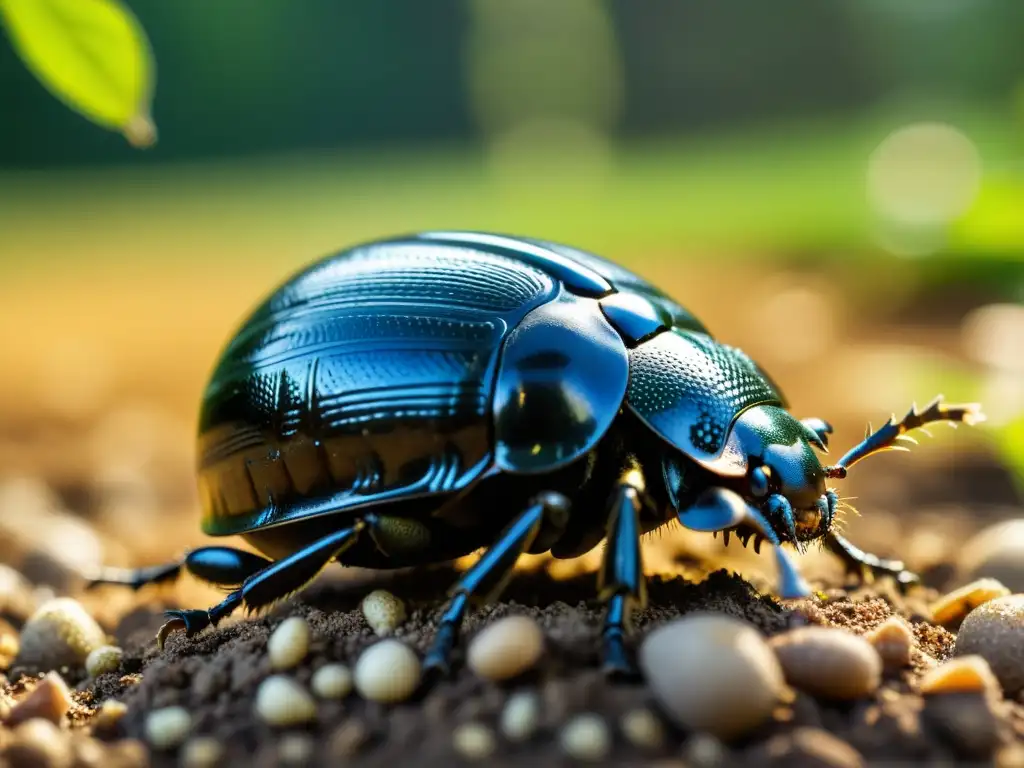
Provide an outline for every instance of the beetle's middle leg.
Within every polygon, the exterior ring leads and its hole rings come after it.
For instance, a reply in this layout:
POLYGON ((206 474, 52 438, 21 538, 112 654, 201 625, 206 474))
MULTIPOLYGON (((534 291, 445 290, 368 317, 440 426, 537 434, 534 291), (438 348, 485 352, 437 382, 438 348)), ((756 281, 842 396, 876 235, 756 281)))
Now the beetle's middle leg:
POLYGON ((471 598, 487 603, 496 599, 510 578, 519 556, 529 550, 543 528, 563 529, 568 521, 569 501, 561 494, 550 492, 538 495, 530 504, 504 531, 499 538, 470 569, 466 571, 450 590, 451 602, 443 614, 431 648, 424 660, 424 667, 435 672, 447 672, 451 653, 457 644, 462 621, 471 598))
POLYGON ((240 587, 228 594, 222 602, 207 610, 166 611, 168 621, 161 630, 157 640, 161 640, 174 628, 184 628, 189 637, 220 621, 242 605, 254 610, 282 599, 299 590, 315 578, 329 562, 356 543, 362 531, 377 519, 372 515, 367 515, 350 526, 334 532, 317 540, 296 552, 275 562, 268 562, 267 566, 244 579, 240 587))
POLYGON ((598 578, 599 598, 607 603, 603 634, 603 659, 605 671, 613 675, 629 677, 636 674, 636 669, 629 659, 625 648, 624 639, 634 608, 645 608, 647 596, 641 555, 639 518, 642 481, 637 472, 629 471, 621 480, 611 502, 607 530, 607 545, 598 578))

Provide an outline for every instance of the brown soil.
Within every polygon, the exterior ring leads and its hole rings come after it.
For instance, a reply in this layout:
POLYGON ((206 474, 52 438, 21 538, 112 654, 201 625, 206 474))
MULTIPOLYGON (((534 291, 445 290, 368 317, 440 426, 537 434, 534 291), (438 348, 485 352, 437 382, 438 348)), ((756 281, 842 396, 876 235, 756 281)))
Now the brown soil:
MULTIPOLYGON (((791 706, 780 707, 773 721, 719 754, 672 727, 662 747, 648 751, 628 743, 617 729, 618 718, 637 706, 655 707, 645 685, 608 682, 597 668, 601 607, 592 603, 593 575, 554 580, 541 571, 521 574, 509 587, 504 602, 472 613, 465 625, 467 638, 488 621, 516 612, 534 616, 544 626, 549 648, 540 666, 525 678, 503 686, 482 682, 457 661, 452 676, 402 705, 387 707, 366 702, 354 694, 340 702, 320 703, 317 723, 306 730, 316 739, 315 765, 450 765, 460 763, 450 741, 453 726, 471 720, 494 726, 509 692, 526 688, 540 691, 542 705, 541 728, 527 744, 502 744, 493 765, 562 764, 557 731, 574 713, 593 712, 603 716, 615 735, 613 751, 604 765, 634 765, 688 755, 691 764, 721 759, 726 764, 844 765, 852 755, 827 734, 832 734, 869 761, 944 764, 985 761, 1011 741, 1024 741, 1024 705, 1004 703, 1005 712, 969 695, 927 702, 912 691, 919 673, 950 656, 954 635, 923 620, 919 600, 903 599, 882 585, 849 593, 839 590, 785 607, 736 576, 720 569, 698 582, 679 577, 650 579, 650 606, 636 617, 635 643, 654 625, 695 610, 719 611, 751 621, 768 635, 811 622, 865 632, 895 612, 911 618, 918 643, 911 670, 888 680, 873 698, 849 704, 826 704, 800 693, 791 706)), ((285 615, 304 614, 314 630, 315 645, 295 676, 306 684, 315 669, 329 661, 354 662, 361 650, 376 640, 357 607, 371 585, 385 586, 408 601, 411 616, 396 634, 422 652, 429 642, 441 604, 436 598, 452 580, 452 570, 440 567, 425 574, 385 574, 341 584, 329 579, 260 618, 239 621, 189 640, 178 634, 169 638, 162 654, 152 640, 162 620, 157 608, 143 608, 125 616, 116 633, 127 651, 122 670, 81 686, 84 700, 122 699, 130 709, 116 731, 99 734, 104 738, 142 737, 145 714, 155 708, 183 704, 194 716, 194 732, 213 736, 226 747, 225 765, 277 765, 280 735, 253 717, 255 687, 270 672, 265 650, 268 633, 285 615)), ((152 765, 178 765, 175 754, 153 754, 152 765)))

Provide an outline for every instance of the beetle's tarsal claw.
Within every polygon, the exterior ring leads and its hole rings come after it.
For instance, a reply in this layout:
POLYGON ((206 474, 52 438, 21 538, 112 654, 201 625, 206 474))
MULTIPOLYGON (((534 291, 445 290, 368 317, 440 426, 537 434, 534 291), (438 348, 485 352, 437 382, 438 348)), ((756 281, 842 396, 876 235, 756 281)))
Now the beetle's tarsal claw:
POLYGON ((211 623, 210 614, 205 610, 175 610, 165 611, 165 616, 168 620, 161 631, 165 638, 168 633, 178 628, 184 628, 187 637, 192 637, 208 627, 211 623), (168 628, 166 634, 163 628, 168 628))

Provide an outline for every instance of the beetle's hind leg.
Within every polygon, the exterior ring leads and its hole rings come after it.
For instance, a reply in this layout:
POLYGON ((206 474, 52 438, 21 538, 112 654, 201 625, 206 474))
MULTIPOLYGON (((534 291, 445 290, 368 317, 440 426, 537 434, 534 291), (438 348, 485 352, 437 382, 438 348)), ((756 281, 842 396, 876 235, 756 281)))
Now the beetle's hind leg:
POLYGON ((471 598, 486 603, 496 599, 510 578, 519 556, 530 549, 543 527, 564 528, 568 520, 569 502, 563 495, 549 492, 539 495, 503 532, 499 538, 470 569, 465 572, 450 590, 451 601, 441 618, 433 643, 424 661, 424 669, 438 673, 447 673, 451 654, 457 644, 462 621, 471 598))
POLYGON ((635 677, 638 671, 627 655, 624 640, 633 609, 646 606, 646 583, 641 559, 639 517, 641 488, 637 488, 630 480, 630 472, 619 484, 611 503, 607 532, 607 545, 598 578, 598 590, 600 599, 607 602, 607 606, 603 632, 603 661, 605 672, 620 677, 635 677))
POLYGON ((190 637, 211 625, 215 625, 243 604, 249 609, 254 610, 276 602, 299 590, 315 578, 330 561, 355 544, 364 528, 376 518, 369 515, 351 526, 329 534, 298 551, 276 562, 266 561, 264 566, 242 580, 241 585, 226 596, 222 602, 207 610, 166 611, 168 621, 157 636, 160 643, 174 629, 183 628, 190 637))
POLYGON ((190 551, 181 559, 175 562, 155 566, 136 569, 104 568, 87 580, 86 588, 93 588, 99 585, 121 585, 137 590, 146 585, 169 582, 177 578, 183 569, 201 581, 218 586, 237 587, 247 578, 269 565, 273 562, 252 552, 229 547, 211 546, 190 551))
POLYGON ((841 559, 848 573, 855 574, 862 579, 869 579, 875 576, 892 576, 902 591, 920 582, 920 577, 906 569, 902 561, 883 559, 862 550, 837 533, 829 531, 824 540, 826 548, 841 559))

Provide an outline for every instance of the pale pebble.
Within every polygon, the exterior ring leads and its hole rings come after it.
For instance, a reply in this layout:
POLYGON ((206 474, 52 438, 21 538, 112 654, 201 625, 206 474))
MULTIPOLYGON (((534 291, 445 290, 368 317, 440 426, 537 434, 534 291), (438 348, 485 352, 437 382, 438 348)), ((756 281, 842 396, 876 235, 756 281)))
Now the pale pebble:
POLYGON ((311 633, 309 625, 304 617, 295 616, 286 619, 276 628, 270 636, 267 643, 267 651, 270 662, 271 668, 277 671, 284 671, 296 667, 306 656, 309 650, 311 633))
POLYGON ((587 713, 575 716, 564 725, 559 738, 562 749, 569 756, 577 760, 589 762, 596 762, 606 758, 611 748, 611 735, 605 721, 599 715, 587 713))
POLYGON ((123 655, 123 650, 117 646, 105 645, 91 651, 85 661, 85 670, 90 677, 95 678, 103 674, 114 672, 119 668, 123 655))
POLYGON ((482 760, 491 756, 495 751, 497 744, 493 733, 490 728, 480 723, 471 722, 457 725, 452 735, 454 749, 467 760, 482 760))
POLYGON ((70 598, 55 598, 43 604, 28 620, 22 629, 18 656, 14 665, 46 671, 56 670, 62 667, 80 668, 93 650, 107 644, 107 636, 97 623, 78 602, 70 598))
POLYGON ((386 639, 368 647, 362 654, 355 665, 353 677, 356 690, 366 699, 383 703, 393 703, 405 700, 415 691, 419 684, 421 676, 421 664, 414 651, 402 642, 394 639, 386 639))
POLYGON ((773 638, 770 644, 779 660, 787 683, 818 698, 836 700, 852 700, 868 696, 880 687, 883 667, 881 656, 866 639, 841 629, 816 626, 808 626, 795 629, 773 638))
POLYGON ((181 763, 184 768, 218 768, 221 764, 224 752, 224 748, 219 740, 211 736, 200 736, 189 740, 183 747, 181 755, 181 763))
POLYGON ((471 640, 467 650, 467 664, 474 673, 483 678, 495 681, 507 680, 522 674, 536 665, 544 652, 544 636, 536 621, 526 616, 508 616, 486 626, 471 640))
POLYGON ((265 679, 258 687, 255 699, 255 710, 260 719, 270 725, 278 727, 288 727, 307 723, 316 719, 316 705, 311 695, 296 681, 284 675, 274 675, 265 679))
POLYGON ((644 708, 629 710, 622 717, 620 721, 620 728, 624 736, 635 746, 642 749, 653 750, 661 746, 665 738, 665 731, 662 723, 656 715, 648 709, 644 708))
POLYGON ((188 710, 179 706, 173 706, 165 708, 154 710, 148 714, 144 726, 147 741, 157 750, 171 750, 182 744, 189 735, 192 725, 192 717, 188 710))
POLYGON ((1013 698, 1024 692, 1024 594, 1016 594, 989 601, 972 611, 961 624, 954 646, 954 654, 960 656, 977 654, 985 659, 998 680, 1006 696, 1013 698))
POLYGON ((341 699, 349 695, 353 688, 353 676, 351 670, 344 664, 332 663, 319 668, 313 675, 310 683, 313 693, 317 696, 324 699, 341 699))
POLYGON ((500 716, 499 726, 503 735, 511 741, 518 742, 528 740, 536 731, 539 723, 540 713, 540 705, 538 696, 532 692, 525 691, 512 694, 507 700, 500 716))
POLYGON ((406 609, 402 600, 388 591, 380 589, 372 592, 365 597, 361 606, 363 614, 367 622, 377 635, 384 636, 392 634, 404 621, 406 617, 406 609))
POLYGON ((639 648, 639 665, 659 705, 679 725, 690 730, 706 731, 722 738, 737 737, 769 719, 776 705, 788 695, 779 662, 758 631, 750 624, 722 614, 698 612, 662 625, 649 633, 639 648))

